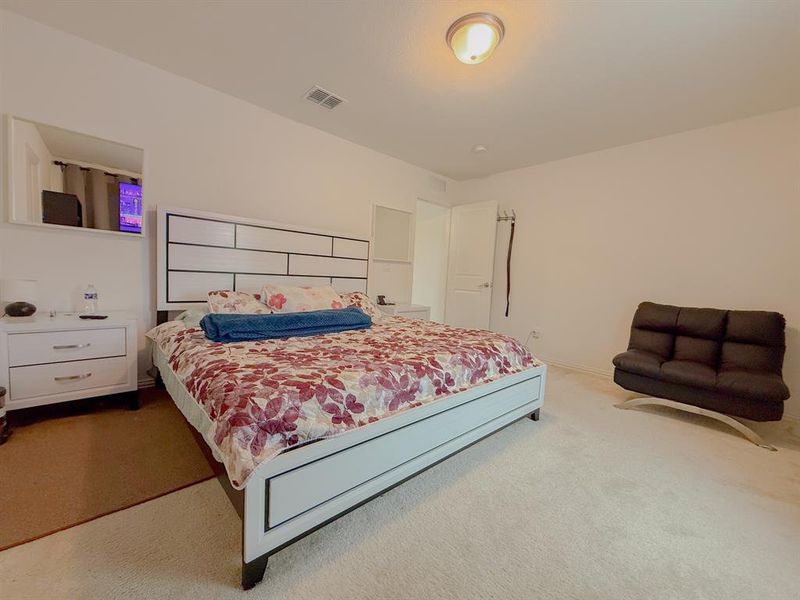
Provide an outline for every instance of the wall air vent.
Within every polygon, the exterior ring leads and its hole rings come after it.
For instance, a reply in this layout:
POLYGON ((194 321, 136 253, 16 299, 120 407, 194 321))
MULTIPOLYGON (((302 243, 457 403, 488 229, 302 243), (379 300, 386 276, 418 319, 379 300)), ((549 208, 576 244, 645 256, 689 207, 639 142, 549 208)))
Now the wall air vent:
POLYGON ((305 95, 306 99, 318 105, 330 110, 345 102, 345 100, 318 86, 314 86, 305 95))

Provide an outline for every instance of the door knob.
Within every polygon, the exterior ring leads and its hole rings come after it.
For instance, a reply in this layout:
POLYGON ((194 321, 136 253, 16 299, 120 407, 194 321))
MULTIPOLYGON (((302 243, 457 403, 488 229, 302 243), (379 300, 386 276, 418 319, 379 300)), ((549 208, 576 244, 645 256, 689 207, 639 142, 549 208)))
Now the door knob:
POLYGON ((482 288, 489 288, 491 287, 491 283, 489 282, 484 282, 477 287, 482 288))

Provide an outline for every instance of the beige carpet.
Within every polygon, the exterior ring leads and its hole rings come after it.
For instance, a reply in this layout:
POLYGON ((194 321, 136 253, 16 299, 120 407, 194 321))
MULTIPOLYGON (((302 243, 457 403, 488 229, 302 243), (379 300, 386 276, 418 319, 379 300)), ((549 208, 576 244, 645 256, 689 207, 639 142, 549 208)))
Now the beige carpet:
POLYGON ((180 414, 166 393, 152 389, 141 392, 141 410, 129 412, 118 399, 110 398, 99 404, 68 403, 43 407, 12 414, 14 434, 0 449, 0 550, 150 499, 207 479, 213 474, 180 414))
POLYGON ((522 421, 476 445, 273 556, 265 582, 246 594, 237 589, 240 545, 239 521, 216 481, 210 481, 0 553, 0 596, 11 598, 128 598, 403 599, 407 598, 590 599, 736 599, 795 600, 800 597, 800 453, 796 438, 783 437, 781 426, 767 429, 770 441, 781 448, 778 453, 767 452, 700 418, 613 409, 613 403, 626 396, 605 379, 552 369, 541 422, 522 421))

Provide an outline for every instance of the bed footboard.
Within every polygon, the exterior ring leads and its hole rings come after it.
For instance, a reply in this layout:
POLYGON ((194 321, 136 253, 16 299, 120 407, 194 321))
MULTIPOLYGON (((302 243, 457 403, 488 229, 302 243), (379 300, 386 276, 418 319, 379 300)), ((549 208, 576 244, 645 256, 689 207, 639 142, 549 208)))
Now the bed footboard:
POLYGON ((248 590, 263 578, 268 557, 272 554, 460 451, 516 421, 526 417, 537 420, 543 400, 545 370, 544 366, 532 376, 462 403, 313 460, 263 478, 254 476, 245 488, 243 534, 242 586, 248 590))

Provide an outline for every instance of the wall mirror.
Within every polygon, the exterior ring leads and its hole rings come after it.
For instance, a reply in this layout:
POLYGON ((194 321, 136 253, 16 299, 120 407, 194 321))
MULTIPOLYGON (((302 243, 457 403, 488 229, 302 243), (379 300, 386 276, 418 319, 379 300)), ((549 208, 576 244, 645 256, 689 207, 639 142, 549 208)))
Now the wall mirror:
POLYGON ((374 210, 374 230, 373 260, 397 262, 412 262, 414 216, 411 212, 375 205, 374 210))
POLYGON ((9 117, 9 169, 8 212, 10 222, 55 227, 66 227, 141 237, 143 231, 142 177, 143 150, 138 148, 15 117, 9 117))

